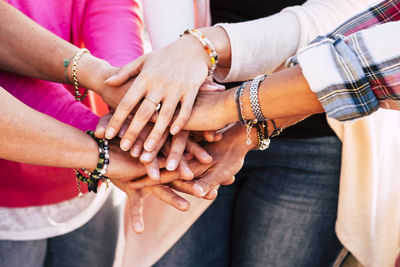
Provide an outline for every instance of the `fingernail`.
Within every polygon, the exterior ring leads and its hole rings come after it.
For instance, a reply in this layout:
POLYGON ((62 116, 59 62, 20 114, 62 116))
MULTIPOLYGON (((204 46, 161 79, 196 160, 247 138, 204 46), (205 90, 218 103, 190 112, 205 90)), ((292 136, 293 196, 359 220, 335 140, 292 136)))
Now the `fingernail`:
POLYGON ((132 153, 132 156, 137 158, 138 156, 139 158, 141 150, 140 146, 134 146, 132 153))
POLYGON ((211 195, 212 198, 215 198, 218 194, 218 190, 217 189, 213 189, 211 195))
POLYGON ((166 168, 167 170, 172 171, 176 169, 178 164, 176 160, 169 160, 167 163, 166 168))
POLYGON ((124 140, 121 145, 121 149, 125 151, 129 150, 131 144, 130 140, 124 140))
POLYGON ((179 126, 175 126, 171 129, 170 133, 173 135, 177 134, 180 130, 180 127, 179 126))
POLYGON ((135 231, 138 232, 142 232, 144 229, 142 224, 140 223, 135 223, 135 231))
POLYGON ((201 152, 200 157, 201 157, 205 160, 208 161, 212 161, 212 157, 206 152, 201 152))
POLYGON ((113 138, 115 133, 115 129, 111 127, 108 129, 107 130, 105 135, 106 139, 111 139, 113 138))
POLYGON ((193 189, 198 195, 203 196, 205 195, 205 192, 203 188, 200 184, 195 184, 193 187, 193 189))
POLYGON ((187 174, 188 178, 193 179, 194 175, 190 168, 188 167, 184 167, 184 172, 187 174))
POLYGON ((140 159, 147 162, 151 161, 151 154, 149 153, 143 153, 140 157, 140 159))
POLYGON ((151 139, 147 141, 144 147, 146 151, 150 151, 149 152, 153 151, 156 144, 155 140, 151 139))
POLYGON ((188 203, 187 201, 181 199, 177 201, 178 205, 183 208, 187 208, 189 204, 188 203))
POLYGON ((150 170, 151 178, 154 180, 160 180, 160 175, 159 170, 155 169, 151 169, 153 170, 150 170))
POLYGON ((106 83, 112 81, 114 79, 115 75, 112 76, 108 78, 104 81, 106 83))

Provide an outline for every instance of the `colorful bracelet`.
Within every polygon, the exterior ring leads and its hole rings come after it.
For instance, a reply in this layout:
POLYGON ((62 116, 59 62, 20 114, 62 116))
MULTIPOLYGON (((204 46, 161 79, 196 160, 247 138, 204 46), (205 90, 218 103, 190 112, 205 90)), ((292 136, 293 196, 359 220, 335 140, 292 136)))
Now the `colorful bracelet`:
POLYGON ((72 75, 73 83, 75 94, 75 99, 78 101, 82 101, 86 98, 88 91, 86 88, 84 92, 83 95, 81 94, 79 90, 79 86, 77 74, 77 68, 78 62, 82 56, 83 55, 86 53, 90 54, 90 52, 88 49, 84 48, 82 49, 80 49, 74 56, 72 60, 72 75))
POLYGON ((198 39, 201 43, 206 51, 210 58, 211 64, 211 66, 208 72, 208 75, 212 75, 216 69, 217 67, 219 58, 214 46, 209 39, 202 34, 199 30, 193 29, 188 29, 184 31, 184 32, 180 37, 186 34, 191 35, 198 39))
POLYGON ((100 139, 95 137, 93 131, 87 131, 86 133, 90 135, 97 142, 99 149, 99 157, 98 162, 94 171, 90 172, 84 168, 78 169, 74 169, 76 176, 76 180, 79 192, 79 197, 82 197, 83 195, 81 191, 81 187, 80 182, 87 184, 89 192, 94 191, 92 192, 97 193, 97 188, 100 180, 107 183, 107 189, 108 187, 109 179, 106 175, 108 166, 110 162, 109 150, 108 141, 104 139, 100 139))

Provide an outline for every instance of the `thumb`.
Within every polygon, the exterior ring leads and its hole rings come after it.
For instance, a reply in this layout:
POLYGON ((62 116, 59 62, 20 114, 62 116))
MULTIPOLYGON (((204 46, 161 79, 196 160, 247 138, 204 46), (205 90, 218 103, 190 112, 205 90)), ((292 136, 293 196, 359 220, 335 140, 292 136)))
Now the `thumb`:
POLYGON ((112 115, 113 114, 109 113, 100 118, 96 127, 95 134, 96 137, 99 138, 105 138, 105 131, 106 127, 112 116, 112 115))
POLYGON ((144 62, 145 56, 142 56, 120 68, 117 73, 106 79, 104 83, 109 86, 115 86, 113 87, 121 86, 129 80, 130 78, 139 74, 142 66, 144 62))

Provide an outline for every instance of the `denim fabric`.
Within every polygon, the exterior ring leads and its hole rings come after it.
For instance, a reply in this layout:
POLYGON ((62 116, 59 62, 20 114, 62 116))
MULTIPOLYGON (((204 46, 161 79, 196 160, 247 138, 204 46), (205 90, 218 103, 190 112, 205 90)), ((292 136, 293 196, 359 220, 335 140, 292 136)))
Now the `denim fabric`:
POLYGON ((335 136, 304 139, 273 139, 268 151, 255 151, 248 154, 243 168, 237 176, 235 185, 221 188, 217 199, 210 207, 176 244, 155 266, 160 267, 187 266, 194 267, 211 266, 215 267, 234 266, 247 267, 270 266, 295 267, 329 266, 340 251, 341 247, 334 230, 337 208, 341 159, 341 143, 335 136))
POLYGON ((118 233, 118 210, 113 204, 110 196, 98 213, 87 223, 73 232, 57 237, 47 239, 27 241, 16 241, 0 240, 0 266, 5 267, 71 267, 85 267, 89 266, 102 267, 111 267, 113 263, 118 233))

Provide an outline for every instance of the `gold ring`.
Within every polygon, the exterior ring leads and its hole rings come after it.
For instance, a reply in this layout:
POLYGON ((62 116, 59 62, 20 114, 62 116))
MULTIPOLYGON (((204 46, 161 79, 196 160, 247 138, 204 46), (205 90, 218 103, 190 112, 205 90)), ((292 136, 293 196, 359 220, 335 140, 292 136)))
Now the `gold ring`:
POLYGON ((158 104, 154 99, 148 96, 147 96, 144 98, 150 101, 155 104, 156 107, 158 104))

